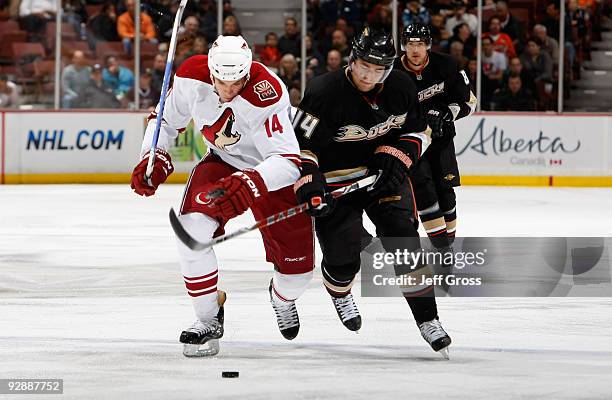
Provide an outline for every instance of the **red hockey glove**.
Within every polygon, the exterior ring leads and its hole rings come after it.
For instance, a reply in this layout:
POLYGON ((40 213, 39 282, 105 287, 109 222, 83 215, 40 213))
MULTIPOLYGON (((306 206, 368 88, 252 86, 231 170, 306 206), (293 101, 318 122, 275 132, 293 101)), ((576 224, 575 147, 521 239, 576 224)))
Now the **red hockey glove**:
POLYGON ((250 169, 236 172, 229 176, 218 181, 210 187, 207 197, 214 200, 208 207, 217 209, 219 214, 226 219, 231 219, 243 213, 258 199, 266 195, 268 191, 262 177, 257 171, 250 169))
POLYGON ((145 176, 150 152, 144 157, 134 169, 131 179, 131 187, 137 194, 147 196, 153 195, 161 183, 165 182, 167 178, 174 170, 170 155, 163 149, 157 148, 155 151, 155 160, 153 166, 153 170, 150 179, 152 186, 145 180, 145 176))

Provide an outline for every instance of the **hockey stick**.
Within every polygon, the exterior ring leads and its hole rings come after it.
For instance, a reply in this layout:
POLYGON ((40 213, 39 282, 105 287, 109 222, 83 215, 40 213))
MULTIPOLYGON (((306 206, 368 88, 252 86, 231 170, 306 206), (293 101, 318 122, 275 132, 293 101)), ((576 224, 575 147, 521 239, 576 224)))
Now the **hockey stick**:
POLYGON ((156 124, 152 140, 147 167, 145 175, 145 179, 150 186, 154 186, 151 181, 151 176, 155 159, 155 150, 157 146, 165 104, 167 94, 174 60, 178 32, 182 16, 188 0, 181 0, 175 18, 170 42, 168 52, 161 93, 159 103, 159 111, 156 117, 156 124))
MULTIPOLYGON (((309 207, 309 203, 303 203, 295 207, 291 208, 255 222, 253 225, 242 228, 236 231, 216 238, 204 243, 196 240, 184 229, 173 208, 170 209, 169 215, 171 224, 174 231, 178 238, 189 248, 197 251, 206 249, 215 245, 256 229, 267 227, 276 223, 292 217, 306 211, 309 207)), ((334 198, 337 198, 366 187, 375 183, 379 175, 371 175, 349 185, 335 190, 331 192, 334 198)))

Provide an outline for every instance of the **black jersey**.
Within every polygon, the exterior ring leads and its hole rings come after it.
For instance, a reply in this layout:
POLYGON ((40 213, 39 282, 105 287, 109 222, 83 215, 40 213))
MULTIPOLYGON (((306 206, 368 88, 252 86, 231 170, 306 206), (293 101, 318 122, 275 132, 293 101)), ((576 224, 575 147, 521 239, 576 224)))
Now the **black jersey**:
POLYGON ((405 55, 396 60, 395 68, 404 72, 410 77, 417 87, 419 100, 424 110, 426 111, 432 108, 437 108, 445 106, 450 108, 456 120, 469 115, 473 112, 476 105, 476 98, 470 89, 469 80, 464 70, 459 70, 457 63, 452 57, 446 54, 435 52, 429 52, 429 60, 425 67, 418 73, 407 68, 404 63, 405 55))
POLYGON ((344 181, 362 176, 376 148, 381 145, 393 145, 401 142, 413 162, 417 161, 430 143, 430 133, 417 98, 416 87, 406 75, 398 71, 392 71, 383 84, 377 86, 372 92, 365 94, 359 91, 350 80, 349 73, 346 68, 316 77, 309 84, 293 121, 296 134, 302 153, 302 158, 317 163, 329 183, 344 181))

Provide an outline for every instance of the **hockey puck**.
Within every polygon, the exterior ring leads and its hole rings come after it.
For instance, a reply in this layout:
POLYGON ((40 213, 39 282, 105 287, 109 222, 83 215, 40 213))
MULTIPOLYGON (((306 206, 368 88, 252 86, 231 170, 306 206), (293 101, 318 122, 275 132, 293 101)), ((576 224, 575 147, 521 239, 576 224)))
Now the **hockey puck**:
POLYGON ((239 377, 239 372, 237 371, 223 371, 222 373, 222 377, 225 378, 235 378, 239 377))

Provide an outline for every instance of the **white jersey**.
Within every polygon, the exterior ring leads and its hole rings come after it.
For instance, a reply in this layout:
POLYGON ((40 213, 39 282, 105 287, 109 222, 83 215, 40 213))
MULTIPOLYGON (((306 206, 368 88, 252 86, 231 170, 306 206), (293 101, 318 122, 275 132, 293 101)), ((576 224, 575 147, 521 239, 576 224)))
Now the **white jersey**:
MULTIPOLYGON (((272 72, 260 63, 253 61, 249 75, 249 80, 239 95, 229 102, 221 103, 211 81, 207 56, 192 56, 183 62, 176 73, 173 84, 167 95, 157 147, 167 150, 178 134, 184 130, 190 120, 194 120, 194 128, 201 132, 210 151, 217 155, 225 162, 238 169, 253 168, 261 175, 269 191, 277 190, 294 183, 299 177, 299 146, 289 116, 290 103, 288 93, 282 81, 272 72)), ((159 104, 155 112, 150 115, 142 147, 141 157, 149 151, 155 127, 155 119, 159 110, 159 104)))

